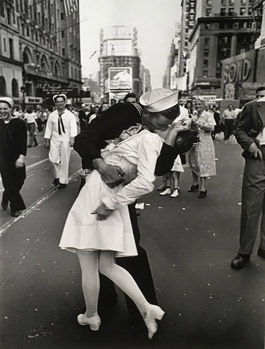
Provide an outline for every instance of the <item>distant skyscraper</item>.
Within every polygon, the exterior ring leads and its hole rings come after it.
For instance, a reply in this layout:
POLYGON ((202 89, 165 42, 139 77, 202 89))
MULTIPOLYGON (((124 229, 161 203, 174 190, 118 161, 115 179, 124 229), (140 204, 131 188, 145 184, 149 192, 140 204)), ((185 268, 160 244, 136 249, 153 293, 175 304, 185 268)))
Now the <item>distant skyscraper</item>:
POLYGON ((121 26, 115 26, 107 28, 102 28, 100 32, 100 55, 99 59, 100 67, 100 85, 103 91, 103 95, 105 99, 112 99, 110 98, 121 99, 128 92, 132 91, 138 95, 140 91, 140 59, 137 46, 137 29, 133 27, 121 26), (129 74, 130 76, 130 83, 129 80, 129 74))

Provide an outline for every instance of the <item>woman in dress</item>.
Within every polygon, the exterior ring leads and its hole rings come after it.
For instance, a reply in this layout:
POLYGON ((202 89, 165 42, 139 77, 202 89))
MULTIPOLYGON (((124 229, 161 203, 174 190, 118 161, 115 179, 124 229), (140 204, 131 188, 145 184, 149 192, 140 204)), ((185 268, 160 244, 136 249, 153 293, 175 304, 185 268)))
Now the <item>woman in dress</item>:
POLYGON ((207 196, 206 181, 207 177, 216 175, 215 156, 215 150, 213 141, 211 136, 211 132, 213 131, 216 124, 213 115, 209 112, 205 110, 206 108, 205 102, 197 98, 194 103, 194 106, 197 111, 197 123, 199 131, 199 136, 200 142, 194 144, 189 154, 189 164, 192 170, 192 175, 193 183, 188 191, 193 192, 200 190, 198 198, 204 198, 207 196), (198 184, 200 179, 200 185, 198 184))
MULTIPOLYGON (((77 253, 80 262, 82 273, 82 285, 86 308, 85 314, 78 315, 77 320, 80 325, 89 325, 92 330, 97 331, 101 323, 97 308, 99 291, 99 273, 105 274, 111 280, 134 301, 143 318, 148 330, 148 337, 151 339, 157 330, 156 320, 161 320, 165 312, 161 308, 148 302, 132 277, 125 269, 117 265, 115 261, 116 257, 134 256, 138 254, 135 243, 127 205, 153 190, 155 178, 154 172, 157 159, 164 140, 157 134, 153 133, 154 129, 166 130, 174 118, 170 119, 159 113, 155 113, 151 116, 145 113, 142 117, 142 122, 146 129, 142 130, 142 125, 132 127, 128 130, 122 132, 119 138, 110 143, 102 152, 102 157, 107 164, 118 166, 125 172, 125 184, 111 189, 104 183, 98 171, 94 170, 87 176, 86 182, 68 215, 59 246, 63 249, 77 253)), ((177 127, 170 127, 167 137, 171 138, 178 133, 177 127)))
MULTIPOLYGON (((185 154, 181 154, 176 157, 176 158, 170 172, 163 176, 163 181, 162 185, 157 189, 160 190, 163 188, 163 190, 160 194, 161 196, 170 195, 171 198, 175 198, 179 196, 180 184, 180 176, 184 171, 183 166, 183 162, 185 165, 186 161, 185 154)), ((190 129, 191 123, 191 119, 187 119, 186 116, 185 116, 179 115, 181 116, 176 117, 172 124, 181 126, 184 129, 182 130, 186 130, 190 129)))
POLYGON ((2 179, 4 190, 1 205, 5 211, 10 203, 11 216, 18 217, 22 211, 26 208, 24 201, 20 193, 20 191, 24 183, 26 177, 25 160, 24 160, 27 150, 27 130, 26 123, 18 117, 12 117, 12 110, 14 103, 12 99, 8 97, 0 97, 0 172, 2 179))

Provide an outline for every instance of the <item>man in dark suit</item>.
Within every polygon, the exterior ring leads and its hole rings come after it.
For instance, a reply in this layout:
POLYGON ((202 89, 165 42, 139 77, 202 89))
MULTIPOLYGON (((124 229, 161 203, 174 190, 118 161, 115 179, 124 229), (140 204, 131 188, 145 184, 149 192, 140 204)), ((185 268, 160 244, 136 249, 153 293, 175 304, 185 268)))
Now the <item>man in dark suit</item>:
POLYGON ((235 131, 235 135, 238 142, 244 150, 243 155, 246 161, 244 172, 242 188, 242 205, 241 216, 240 239, 240 247, 237 256, 232 260, 231 267, 234 269, 241 269, 249 262, 257 235, 260 231, 260 241, 258 255, 265 260, 265 86, 256 89, 257 99, 246 104, 243 109, 239 122, 235 131))
MULTIPOLYGON (((142 122, 143 118, 147 122, 152 122, 151 115, 157 112, 174 120, 179 115, 178 94, 167 89, 157 89, 145 94, 145 98, 140 99, 140 103, 145 103, 145 110, 144 114, 140 105, 136 103, 117 103, 112 106, 102 114, 102 117, 97 119, 78 135, 75 140, 74 149, 78 152, 82 159, 82 164, 83 172, 88 172, 92 169, 96 168, 100 173, 103 180, 108 186, 114 187, 123 182, 123 171, 119 168, 106 164, 101 157, 101 149, 107 145, 106 140, 113 139, 119 136, 123 130, 142 122)), ((137 220, 135 205, 133 204, 128 206, 134 235, 138 252, 138 256, 134 257, 119 258, 117 262, 131 273, 143 293, 149 302, 153 304, 157 304, 157 300, 151 272, 146 251, 140 244, 140 233, 137 220)), ((175 135, 170 139, 166 140, 163 145, 160 156, 157 161, 156 172, 157 175, 162 175, 170 170, 179 151, 174 148, 175 135)), ((100 294, 99 307, 103 304, 107 307, 111 304, 111 297, 115 300, 114 286, 110 285, 110 281, 102 278, 100 294)), ((139 319, 139 313, 130 299, 126 297, 128 310, 132 321, 134 325, 139 319)), ((84 183, 85 178, 81 182, 81 188, 84 183)))
POLYGON ((0 172, 4 189, 1 205, 4 210, 6 210, 10 204, 11 216, 18 217, 26 207, 20 192, 26 177, 25 158, 27 150, 27 130, 26 123, 21 119, 12 116, 12 109, 14 106, 14 100, 8 97, 0 97, 0 172))

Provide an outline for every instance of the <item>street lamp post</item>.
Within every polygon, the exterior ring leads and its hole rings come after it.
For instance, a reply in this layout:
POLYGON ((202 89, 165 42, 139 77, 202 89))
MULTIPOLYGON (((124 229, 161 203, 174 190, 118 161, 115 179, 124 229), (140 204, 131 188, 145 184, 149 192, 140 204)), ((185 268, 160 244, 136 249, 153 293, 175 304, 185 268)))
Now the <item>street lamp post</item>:
POLYGON ((22 111, 26 110, 25 109, 25 103, 26 87, 25 88, 26 74, 25 65, 23 62, 22 71, 22 80, 23 84, 20 88, 20 90, 22 93, 23 98, 22 101, 22 111))

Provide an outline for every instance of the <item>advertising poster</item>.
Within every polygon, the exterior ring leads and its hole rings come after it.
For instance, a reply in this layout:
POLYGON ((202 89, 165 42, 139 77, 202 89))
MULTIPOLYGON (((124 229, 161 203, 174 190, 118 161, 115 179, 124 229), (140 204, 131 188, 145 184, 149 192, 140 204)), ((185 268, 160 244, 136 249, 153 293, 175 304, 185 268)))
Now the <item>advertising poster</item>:
POLYGON ((109 86, 110 90, 130 90, 132 87, 132 68, 130 67, 113 67, 109 68, 109 86))

